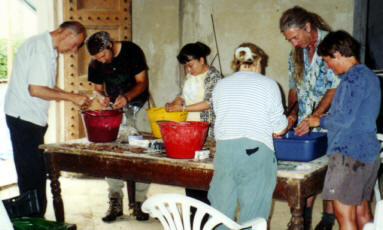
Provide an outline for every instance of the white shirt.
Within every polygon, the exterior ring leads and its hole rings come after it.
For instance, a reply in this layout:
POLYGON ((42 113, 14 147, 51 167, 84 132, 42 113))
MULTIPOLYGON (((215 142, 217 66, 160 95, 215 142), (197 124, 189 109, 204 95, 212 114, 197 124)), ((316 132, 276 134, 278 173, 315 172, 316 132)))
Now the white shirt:
MULTIPOLYGON (((207 72, 195 76, 188 74, 183 89, 183 97, 185 101, 185 105, 189 105, 204 101, 205 90, 204 83, 208 71, 205 71, 207 72)), ((188 112, 187 120, 190 121, 200 121, 200 112, 188 112)))
POLYGON ((19 48, 16 55, 9 83, 5 97, 5 103, 4 110, 7 115, 18 118, 19 117, 23 120, 42 126, 46 126, 48 117, 49 101, 36 97, 31 96, 28 89, 29 85, 46 86, 50 88, 54 88, 56 79, 57 67, 57 51, 53 48, 52 39, 49 32, 46 32, 27 39, 19 48))
POLYGON ((288 122, 285 116, 281 100, 280 89, 274 80, 255 72, 245 71, 240 71, 219 81, 213 91, 213 107, 216 115, 215 126, 215 139, 222 140, 243 138, 247 138, 259 141, 265 144, 272 150, 274 150, 272 137, 272 133, 276 133, 280 132, 287 127, 288 122))

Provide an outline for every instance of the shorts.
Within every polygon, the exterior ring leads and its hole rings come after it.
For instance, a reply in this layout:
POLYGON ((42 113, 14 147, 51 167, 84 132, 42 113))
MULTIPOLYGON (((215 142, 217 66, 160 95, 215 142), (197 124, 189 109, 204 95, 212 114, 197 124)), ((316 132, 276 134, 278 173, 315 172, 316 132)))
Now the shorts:
POLYGON ((346 205, 358 205, 362 203, 362 201, 368 201, 370 200, 380 164, 380 160, 379 155, 373 163, 362 162, 351 157, 338 153, 334 153, 329 156, 329 161, 322 194, 322 198, 325 200, 337 200, 346 205))

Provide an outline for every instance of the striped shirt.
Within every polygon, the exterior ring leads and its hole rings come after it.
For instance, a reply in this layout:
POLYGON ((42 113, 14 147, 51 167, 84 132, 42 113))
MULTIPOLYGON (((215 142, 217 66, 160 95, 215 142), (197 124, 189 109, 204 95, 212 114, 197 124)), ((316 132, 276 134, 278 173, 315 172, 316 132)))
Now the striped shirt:
POLYGON ((282 106, 280 90, 275 81, 267 77, 255 72, 245 71, 239 71, 219 81, 213 91, 213 107, 216 115, 215 126, 215 138, 218 140, 224 140, 242 138, 247 138, 259 141, 265 144, 272 150, 274 150, 272 137, 272 133, 277 133, 286 128, 288 123, 282 106))

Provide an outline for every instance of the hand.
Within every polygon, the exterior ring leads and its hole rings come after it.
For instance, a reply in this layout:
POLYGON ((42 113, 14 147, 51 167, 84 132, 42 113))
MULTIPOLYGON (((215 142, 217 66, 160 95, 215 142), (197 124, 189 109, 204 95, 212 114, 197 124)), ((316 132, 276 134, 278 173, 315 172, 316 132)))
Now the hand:
POLYGON ((310 116, 304 119, 298 126, 295 131, 295 135, 300 136, 301 136, 309 132, 311 127, 316 127, 320 126, 320 116, 316 115, 310 115, 310 116))
POLYGON ((300 122, 295 130, 295 134, 293 135, 300 136, 301 136, 309 132, 310 130, 309 122, 306 117, 306 119, 305 119, 300 122))
POLYGON ((99 104, 104 107, 110 106, 109 105, 110 101, 109 97, 101 96, 99 96, 98 99, 99 104))
POLYGON ((113 109, 119 109, 125 106, 126 104, 127 106, 128 101, 127 97, 126 97, 122 95, 121 95, 117 97, 114 104, 113 105, 113 109))
POLYGON ((169 112, 182 112, 183 108, 182 110, 182 105, 178 104, 170 103, 166 103, 165 108, 166 111, 169 112))
POLYGON ((91 100, 86 96, 77 94, 73 97, 72 102, 74 103, 79 106, 80 106, 81 109, 86 109, 91 104, 91 100))
POLYGON ((288 125, 287 129, 289 130, 293 128, 294 124, 297 122, 298 116, 297 118, 297 114, 291 114, 287 117, 288 121, 288 125))
POLYGON ((282 135, 277 134, 273 133, 272 136, 274 139, 282 139, 282 135))

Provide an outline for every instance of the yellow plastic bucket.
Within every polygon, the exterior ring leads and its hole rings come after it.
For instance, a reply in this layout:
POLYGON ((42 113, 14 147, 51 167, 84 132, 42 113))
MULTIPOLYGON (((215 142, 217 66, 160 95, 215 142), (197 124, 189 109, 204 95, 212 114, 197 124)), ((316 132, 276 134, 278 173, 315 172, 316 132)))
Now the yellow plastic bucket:
POLYGON ((166 112, 166 111, 164 107, 154 107, 146 110, 150 123, 153 135, 157 138, 161 138, 161 134, 160 129, 156 121, 164 120, 173 121, 185 121, 187 117, 188 112, 166 112))

